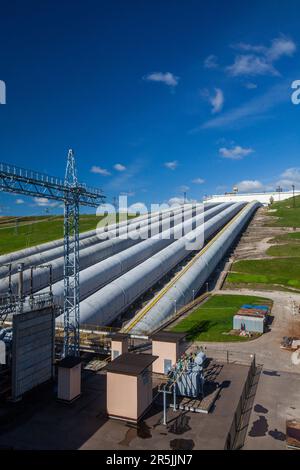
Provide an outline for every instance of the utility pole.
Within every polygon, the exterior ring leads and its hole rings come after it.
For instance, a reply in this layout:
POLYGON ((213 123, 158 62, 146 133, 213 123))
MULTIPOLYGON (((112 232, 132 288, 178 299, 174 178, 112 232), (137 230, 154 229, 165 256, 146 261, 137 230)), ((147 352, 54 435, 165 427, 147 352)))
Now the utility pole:
POLYGON ((292 184, 293 196, 293 207, 295 208, 296 207, 295 194, 295 186, 296 185, 292 184))
POLYGON ((280 185, 276 188, 276 190, 279 194, 279 202, 281 200, 280 193, 281 195, 282 189, 280 185))

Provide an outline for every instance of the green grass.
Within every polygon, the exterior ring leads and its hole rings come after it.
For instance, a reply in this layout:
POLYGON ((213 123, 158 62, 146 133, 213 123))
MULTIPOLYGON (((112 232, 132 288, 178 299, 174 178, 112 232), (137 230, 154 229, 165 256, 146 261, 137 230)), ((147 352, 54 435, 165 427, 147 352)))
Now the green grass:
POLYGON ((270 218, 270 224, 272 225, 288 227, 293 227, 300 228, 300 196, 295 196, 295 208, 293 202, 293 198, 288 199, 284 201, 278 202, 272 204, 271 209, 272 210, 276 209, 276 212, 269 212, 268 214, 270 218), (278 220, 273 217, 279 218, 278 220))
POLYGON ((212 297, 200 307, 192 312, 189 316, 183 319, 180 323, 173 327, 172 331, 177 332, 188 332, 187 340, 196 341, 231 342, 242 341, 247 341, 248 338, 227 334, 233 329, 233 317, 244 303, 266 304, 272 306, 272 300, 254 296, 232 295, 216 295, 212 297))
MULTIPOLYGON (((44 215, 43 217, 31 217, 22 218, 17 228, 15 224, 9 227, 2 228, 0 224, 0 255, 8 253, 29 247, 59 239, 63 237, 63 216, 49 216, 45 219, 44 215)), ((110 223, 114 222, 113 216, 109 216, 105 219, 94 214, 90 215, 83 215, 80 216, 80 233, 95 229, 101 220, 110 223)), ((130 214, 129 218, 133 218, 134 216, 130 214)))
POLYGON ((300 258, 296 258, 280 258, 256 260, 244 260, 234 263, 232 267, 232 272, 228 275, 227 280, 228 283, 244 284, 251 284, 278 285, 300 289, 300 258))
MULTIPOLYGON (((299 258, 298 262, 300 263, 300 244, 285 244, 281 245, 276 245, 272 246, 268 249, 266 253, 270 256, 279 257, 288 257, 299 258)), ((297 260, 293 260, 294 263, 297 260)))

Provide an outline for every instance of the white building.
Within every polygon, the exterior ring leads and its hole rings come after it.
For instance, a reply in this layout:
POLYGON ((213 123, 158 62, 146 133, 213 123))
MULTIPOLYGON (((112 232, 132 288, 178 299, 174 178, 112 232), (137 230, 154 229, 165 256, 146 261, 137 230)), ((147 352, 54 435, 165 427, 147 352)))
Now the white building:
MULTIPOLYGON (((206 197, 203 202, 205 203, 218 202, 222 203, 225 202, 240 202, 244 201, 245 202, 258 201, 267 206, 272 201, 272 197, 274 202, 282 201, 293 197, 293 191, 278 192, 276 191, 272 192, 250 193, 239 193, 236 191, 231 193, 226 193, 223 195, 214 195, 206 197)), ((300 196, 300 191, 294 191, 295 196, 300 196)))

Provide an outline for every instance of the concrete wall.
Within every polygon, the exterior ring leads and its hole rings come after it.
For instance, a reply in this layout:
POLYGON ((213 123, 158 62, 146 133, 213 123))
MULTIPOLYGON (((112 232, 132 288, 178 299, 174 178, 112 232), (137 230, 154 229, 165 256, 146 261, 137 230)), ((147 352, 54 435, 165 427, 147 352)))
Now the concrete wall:
MULTIPOLYGON (((258 201, 267 206, 270 202, 270 198, 273 196, 274 202, 285 200, 292 197, 293 195, 292 191, 279 193, 275 191, 274 192, 254 193, 248 193, 242 194, 242 193, 222 195, 213 195, 208 197, 203 203, 210 203, 214 202, 214 203, 237 202, 247 202, 258 201)), ((295 196, 300 195, 300 191, 295 191, 295 196)))
POLYGON ((55 318, 53 310, 48 307, 43 309, 19 314, 13 316, 13 343, 12 366, 12 395, 14 399, 21 397, 22 395, 36 386, 45 382, 53 377, 54 369, 54 334, 55 318))

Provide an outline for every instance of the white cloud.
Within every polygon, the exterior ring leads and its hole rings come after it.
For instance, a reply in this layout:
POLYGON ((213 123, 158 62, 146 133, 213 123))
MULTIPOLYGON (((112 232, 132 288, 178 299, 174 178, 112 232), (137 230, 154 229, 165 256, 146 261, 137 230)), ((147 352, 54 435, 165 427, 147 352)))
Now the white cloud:
POLYGON ((119 163, 117 163, 114 165, 114 169, 117 171, 122 172, 126 170, 126 167, 123 165, 119 163))
POLYGON ((256 192, 261 190, 265 187, 264 186, 260 181, 256 180, 243 180, 245 181, 241 181, 235 185, 238 188, 239 192, 256 192))
POLYGON ((259 57, 252 54, 250 55, 238 55, 235 59, 233 64, 227 68, 228 73, 234 77, 243 75, 250 76, 265 75, 269 75, 278 76, 279 72, 275 68, 265 57, 259 57))
POLYGON ((244 84, 245 88, 250 89, 248 90, 253 90, 258 88, 258 85, 256 83, 250 82, 248 82, 244 84))
POLYGON ((280 185, 282 188, 287 189, 291 190, 292 185, 295 185, 295 188, 299 190, 300 188, 300 167, 296 167, 292 168, 289 168, 284 171, 280 176, 279 181, 277 181, 276 186, 280 185))
POLYGON ((234 108, 220 116, 208 121, 198 128, 193 130, 192 132, 202 129, 213 128, 222 128, 231 127, 237 124, 240 126, 251 124, 252 121, 265 116, 267 112, 277 105, 290 100, 290 82, 286 83, 282 83, 273 87, 266 93, 247 102, 236 108, 234 108))
POLYGON ((266 55, 268 56, 269 60, 275 61, 279 59, 283 56, 287 56, 289 57, 293 56, 296 51, 297 48, 295 43, 290 39, 283 36, 274 39, 271 44, 271 47, 267 50, 266 55))
POLYGON ((233 46, 234 48, 247 53, 248 54, 240 54, 236 56, 233 64, 227 67, 227 72, 234 77, 243 75, 247 76, 268 75, 279 76, 280 74, 278 70, 274 67, 274 63, 283 57, 292 57, 296 50, 296 44, 290 39, 282 36, 272 40, 270 46, 268 47, 261 45, 254 45, 242 43, 233 46))
POLYGON ((201 178, 196 178, 192 180, 193 185, 194 184, 198 184, 199 185, 205 183, 205 180, 201 178))
POLYGON ((221 89, 217 88, 215 88, 215 95, 209 99, 212 106, 212 113, 214 114, 218 113, 223 109, 224 101, 224 95, 221 89))
POLYGON ((190 187, 186 185, 183 185, 179 187, 179 191, 183 193, 189 191, 190 187))
POLYGON ((204 68, 209 69, 214 69, 218 68, 218 59, 216 55, 210 54, 204 61, 204 68))
POLYGON ((146 80, 149 81, 160 82, 165 84, 168 86, 173 87, 177 86, 180 78, 169 72, 164 73, 162 72, 154 72, 152 73, 147 75, 143 77, 145 81, 146 80))
POLYGON ((26 202, 22 199, 16 199, 15 203, 19 205, 23 204, 26 202))
POLYGON ((253 153, 254 151, 253 149, 249 148, 244 148, 240 146, 237 145, 237 146, 230 148, 223 147, 219 149, 219 154, 224 158, 235 160, 240 160, 244 158, 246 156, 253 153))
POLYGON ((173 197, 168 200, 168 204, 171 206, 176 205, 180 205, 186 203, 194 204, 198 202, 197 201, 196 199, 190 199, 186 198, 185 201, 183 197, 173 197))
POLYGON ((111 173, 109 171, 98 166, 92 166, 90 170, 91 173, 97 174, 101 174, 103 176, 109 176, 111 173))
POLYGON ((178 161, 174 160, 176 161, 165 162, 164 165, 165 167, 169 169, 174 170, 178 167, 178 161))
POLYGON ((59 203, 54 201, 52 203, 48 198, 40 197, 35 197, 34 200, 36 206, 43 207, 56 207, 60 204, 59 203))

